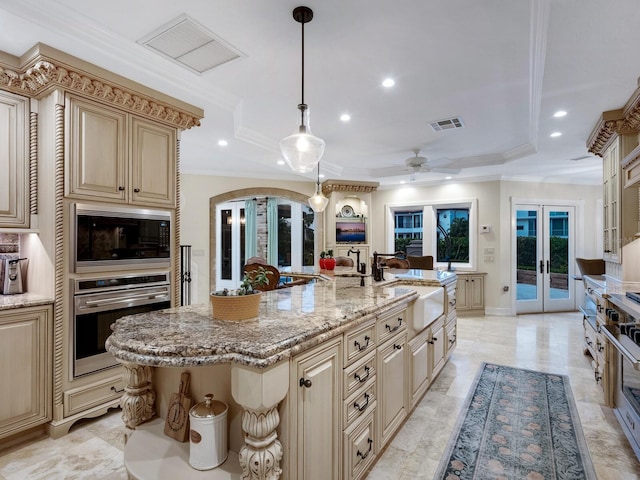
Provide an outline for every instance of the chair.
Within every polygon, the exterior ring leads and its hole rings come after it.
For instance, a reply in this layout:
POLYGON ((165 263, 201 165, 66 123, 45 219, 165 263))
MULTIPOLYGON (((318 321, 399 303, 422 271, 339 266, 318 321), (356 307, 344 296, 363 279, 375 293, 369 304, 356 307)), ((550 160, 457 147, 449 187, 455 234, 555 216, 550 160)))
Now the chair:
POLYGON ((253 256, 246 260, 245 264, 256 264, 267 265, 267 264, 266 260, 262 257, 257 256, 253 256))
POLYGON ((587 275, 601 275, 605 273, 605 261, 602 259, 596 259, 576 258, 576 262, 580 271, 582 276, 587 275))
POLYGON ((351 258, 344 256, 336 256, 335 258, 336 262, 336 266, 354 267, 354 260, 351 258))
POLYGON ((280 281, 280 273, 278 269, 272 265, 255 263, 248 263, 243 267, 243 271, 251 280, 259 270, 261 268, 265 269, 268 273, 267 275, 268 283, 265 285, 261 285, 254 289, 261 291, 267 291, 274 290, 278 285, 280 281))
POLYGON ((388 268, 402 269, 406 269, 410 268, 409 261, 405 259, 394 257, 386 259, 381 263, 388 268))
POLYGON ((407 259, 409 262, 409 268, 414 269, 433 270, 433 256, 414 256, 408 255, 407 259))

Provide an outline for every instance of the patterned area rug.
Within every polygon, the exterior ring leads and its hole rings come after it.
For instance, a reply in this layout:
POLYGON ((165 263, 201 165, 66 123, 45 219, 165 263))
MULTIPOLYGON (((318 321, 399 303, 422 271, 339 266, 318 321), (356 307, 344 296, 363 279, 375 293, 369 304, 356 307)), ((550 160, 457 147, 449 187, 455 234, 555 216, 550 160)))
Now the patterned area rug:
POLYGON ((595 480, 596 477, 584 438, 567 377, 485 363, 481 367, 467 400, 458 424, 446 449, 434 480, 502 479, 509 480, 595 480))

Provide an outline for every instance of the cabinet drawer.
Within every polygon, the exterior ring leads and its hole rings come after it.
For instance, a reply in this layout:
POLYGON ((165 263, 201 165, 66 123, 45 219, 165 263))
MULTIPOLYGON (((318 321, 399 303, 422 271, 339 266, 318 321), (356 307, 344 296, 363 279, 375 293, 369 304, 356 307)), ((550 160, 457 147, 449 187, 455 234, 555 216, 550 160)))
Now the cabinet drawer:
POLYGON ((376 403, 376 379, 375 376, 370 378, 362 388, 357 390, 351 397, 344 401, 343 410, 343 424, 345 428, 353 423, 357 419, 367 414, 372 411, 376 403))
POLYGON ((358 480, 364 477, 365 473, 374 460, 377 452, 377 446, 375 443, 375 403, 369 413, 361 422, 356 422, 344 432, 343 444, 344 464, 344 480, 358 480))
POLYGON ((390 338, 404 330, 406 327, 406 310, 399 310, 386 314, 378 319, 377 326, 378 343, 381 344, 390 338))
POLYGON ((375 352, 371 351, 366 357, 361 359, 344 370, 344 379, 343 390, 345 399, 349 397, 357 390, 365 384, 371 378, 375 376, 376 372, 376 361, 375 352))
POLYGON ((92 407, 117 399, 122 395, 124 387, 124 382, 122 374, 84 386, 64 392, 64 415, 67 416, 82 412, 92 407))
POLYGON ((359 327, 344 334, 344 365, 346 366, 370 352, 374 352, 377 344, 375 333, 375 321, 372 320, 364 325, 359 327))
POLYGON ((453 321, 449 321, 446 325, 446 337, 447 341, 446 346, 446 353, 447 355, 454 350, 457 344, 457 320, 454 319, 453 321))

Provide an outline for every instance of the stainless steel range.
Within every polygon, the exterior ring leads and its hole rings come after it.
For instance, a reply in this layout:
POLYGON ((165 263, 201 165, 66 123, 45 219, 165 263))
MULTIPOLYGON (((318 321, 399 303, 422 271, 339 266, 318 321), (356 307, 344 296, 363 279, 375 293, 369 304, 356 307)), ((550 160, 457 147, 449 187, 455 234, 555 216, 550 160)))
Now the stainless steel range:
POLYGON ((617 307, 606 312, 610 323, 604 327, 603 332, 614 347, 616 352, 615 358, 610 359, 615 363, 616 376, 615 405, 614 411, 636 455, 640 460, 640 293, 630 292, 625 295, 614 295, 608 300, 617 307))
POLYGON ((72 281, 73 297, 73 363, 73 370, 72 374, 74 378, 119 365, 114 357, 105 350, 105 342, 111 333, 111 325, 122 316, 152 311, 170 307, 170 272, 161 272, 152 274, 117 276, 108 276, 85 279, 76 279, 72 281))

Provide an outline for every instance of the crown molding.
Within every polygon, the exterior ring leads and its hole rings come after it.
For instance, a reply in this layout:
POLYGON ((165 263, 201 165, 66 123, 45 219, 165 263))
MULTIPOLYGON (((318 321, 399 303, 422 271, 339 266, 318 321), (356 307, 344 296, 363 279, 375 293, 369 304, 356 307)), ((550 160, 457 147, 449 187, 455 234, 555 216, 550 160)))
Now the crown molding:
POLYGON ((602 156, 603 152, 618 135, 633 134, 640 132, 640 86, 633 93, 623 108, 604 112, 603 113, 592 131, 587 141, 587 147, 588 151, 598 156, 602 156))
POLYGON ((33 98, 40 98, 59 88, 71 92, 82 95, 136 114, 182 129, 187 129, 200 125, 200 121, 204 116, 203 110, 173 98, 115 74, 42 44, 38 44, 22 57, 20 65, 11 65, 1 61, 11 57, 0 57, 0 89, 33 98))
POLYGON ((366 193, 370 193, 376 191, 379 185, 379 182, 364 182, 356 181, 334 180, 327 180, 322 183, 322 191, 325 195, 330 194, 333 192, 343 192, 366 193))

